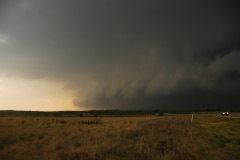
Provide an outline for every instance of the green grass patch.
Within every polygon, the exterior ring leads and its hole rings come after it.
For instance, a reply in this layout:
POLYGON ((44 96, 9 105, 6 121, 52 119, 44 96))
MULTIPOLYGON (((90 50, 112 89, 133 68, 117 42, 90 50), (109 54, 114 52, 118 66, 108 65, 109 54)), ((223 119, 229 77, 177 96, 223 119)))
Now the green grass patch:
POLYGON ((230 118, 226 118, 214 116, 199 116, 197 121, 195 121, 195 128, 200 137, 210 146, 210 152, 216 154, 223 155, 224 153, 224 157, 229 156, 230 159, 239 159, 240 157, 240 142, 239 144, 240 138, 240 130, 239 126, 240 122, 240 119, 230 118))

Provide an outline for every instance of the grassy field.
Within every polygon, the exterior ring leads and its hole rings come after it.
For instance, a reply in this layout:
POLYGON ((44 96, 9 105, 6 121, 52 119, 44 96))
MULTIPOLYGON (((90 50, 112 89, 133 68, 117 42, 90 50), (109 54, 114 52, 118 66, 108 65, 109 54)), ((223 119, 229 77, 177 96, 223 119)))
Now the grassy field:
POLYGON ((12 117, 0 117, 0 159, 9 160, 28 160, 41 159, 64 160, 151 160, 191 160, 195 159, 218 160, 236 160, 240 159, 240 119, 236 118, 227 118, 212 114, 196 114, 191 124, 191 114, 181 114, 175 115, 171 114, 162 116, 158 116, 154 115, 150 116, 119 117, 38 117, 34 116, 12 117))

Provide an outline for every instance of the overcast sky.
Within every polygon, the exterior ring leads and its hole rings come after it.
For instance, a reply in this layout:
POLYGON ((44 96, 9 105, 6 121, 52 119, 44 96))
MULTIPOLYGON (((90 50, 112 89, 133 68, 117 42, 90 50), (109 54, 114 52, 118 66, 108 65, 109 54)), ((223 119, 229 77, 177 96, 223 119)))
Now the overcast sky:
MULTIPOLYGON (((35 109, 30 106, 37 102, 30 99, 38 99, 37 93, 43 95, 53 103, 56 102, 54 110, 70 109, 66 105, 73 106, 77 109, 85 108, 90 109, 193 109, 240 109, 240 11, 239 0, 180 0, 87 0, 0 0, 0 95, 0 105, 4 110, 16 100, 20 105, 28 104, 28 109, 35 109), (18 94, 6 93, 8 81, 10 90, 13 85, 16 90, 20 90, 18 94), (20 95, 25 94, 24 86, 32 89, 25 97, 18 101, 20 95), (3 105, 3 94, 8 97, 9 101, 5 100, 3 105), (60 103, 57 99, 62 100, 64 96, 66 101, 60 103), (5 93, 3 88, 5 80, 5 93), (55 91, 49 92, 49 88, 55 91)), ((38 102, 45 107, 37 110, 45 110, 54 104, 38 102)))

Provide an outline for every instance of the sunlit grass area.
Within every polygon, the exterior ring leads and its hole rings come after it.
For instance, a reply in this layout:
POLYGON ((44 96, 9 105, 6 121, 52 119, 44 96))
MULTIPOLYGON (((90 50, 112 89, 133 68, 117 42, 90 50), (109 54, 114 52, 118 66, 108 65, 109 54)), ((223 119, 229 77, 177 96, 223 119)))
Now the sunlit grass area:
POLYGON ((131 160, 168 160, 172 159, 177 160, 208 159, 240 159, 240 127, 240 119, 227 118, 216 115, 196 114, 191 124, 191 114, 181 114, 177 115, 167 114, 163 116, 155 115, 149 116, 119 117, 99 117, 95 116, 87 117, 37 117, 33 116, 11 117, 0 117, 0 155, 1 159, 10 160, 46 159, 61 160, 118 160, 122 159, 131 160))

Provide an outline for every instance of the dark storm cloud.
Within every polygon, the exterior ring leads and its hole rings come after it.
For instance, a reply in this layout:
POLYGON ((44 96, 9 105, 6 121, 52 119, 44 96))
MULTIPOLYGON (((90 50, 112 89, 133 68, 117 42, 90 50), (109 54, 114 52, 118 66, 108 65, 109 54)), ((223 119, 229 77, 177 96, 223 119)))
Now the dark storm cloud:
POLYGON ((238 62, 240 58, 240 35, 239 30, 240 24, 239 20, 240 14, 238 10, 239 5, 238 1, 192 1, 188 0, 182 1, 165 0, 159 1, 92 1, 65 1, 61 0, 43 1, 32 1, 22 0, 20 1, 4 1, 0 17, 0 56, 0 66, 8 75, 29 78, 43 78, 55 81, 67 82, 67 87, 76 92, 74 104, 78 106, 109 108, 136 108, 147 109, 177 108, 237 107, 240 103, 236 100, 240 90, 240 66, 238 62))

